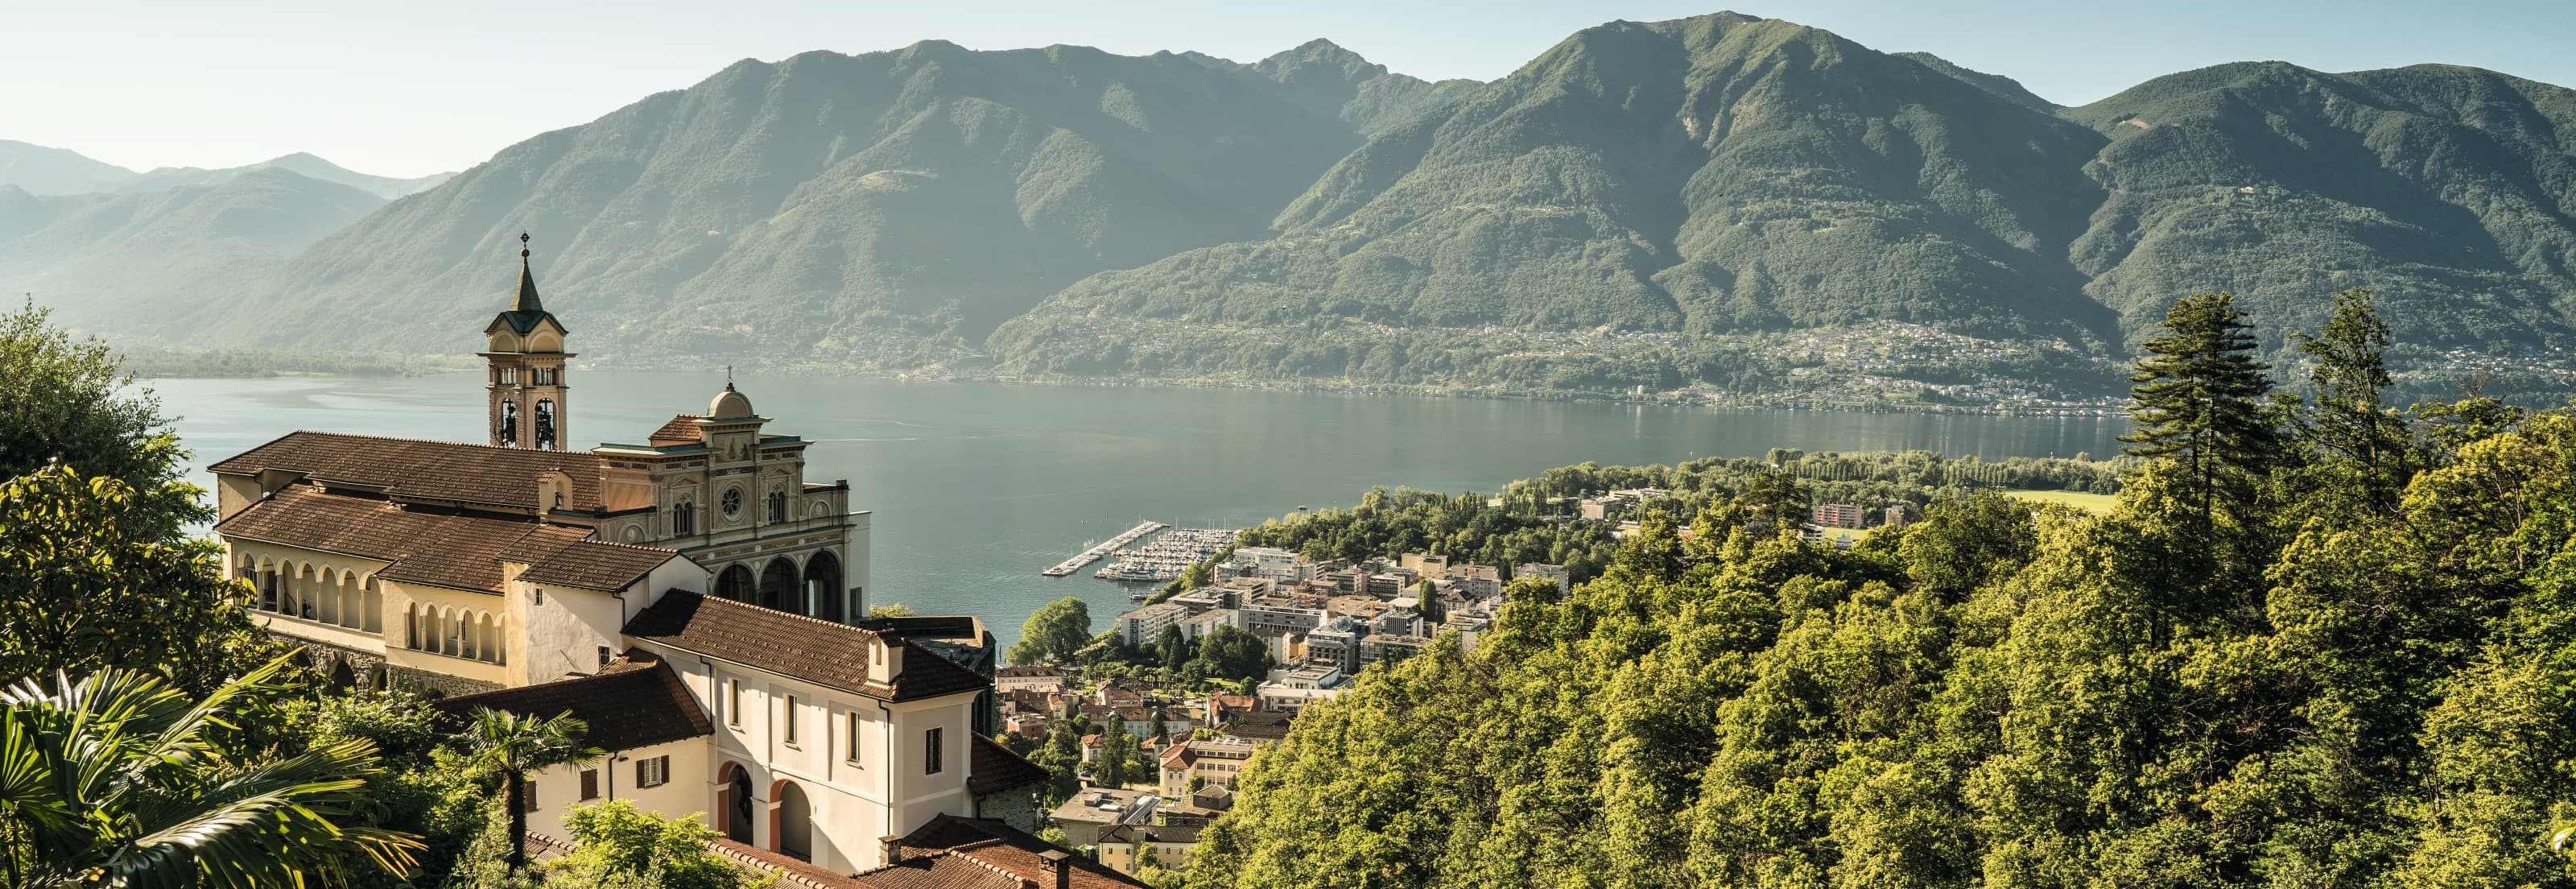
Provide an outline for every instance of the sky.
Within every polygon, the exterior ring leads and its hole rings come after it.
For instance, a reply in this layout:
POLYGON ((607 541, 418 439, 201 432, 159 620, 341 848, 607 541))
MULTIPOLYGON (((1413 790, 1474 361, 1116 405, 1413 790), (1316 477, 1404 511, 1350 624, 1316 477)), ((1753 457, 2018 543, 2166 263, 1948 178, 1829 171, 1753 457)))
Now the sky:
POLYGON ((2576 2, 2568 0, 2456 0, 2449 2, 2234 0, 2160 0, 2150 3, 2042 0, 1593 0, 1167 2, 1163 0, 831 2, 775 0, 395 4, 355 0, 344 4, 65 2, 0 4, 0 138, 66 148, 127 168, 236 166, 304 150, 362 172, 406 177, 466 168, 535 133, 581 124, 654 92, 683 88, 744 57, 772 60, 815 49, 857 54, 937 38, 982 50, 1079 43, 1130 55, 1185 48, 1246 62, 1321 36, 1401 72, 1427 78, 1498 79, 1575 30, 1615 19, 1651 21, 1729 10, 1823 27, 1878 50, 1927 50, 1970 68, 2006 75, 2059 104, 2083 104, 2162 74, 2230 61, 2279 59, 2331 72, 2432 62, 2472 65, 2557 84, 2575 85, 2576 2))

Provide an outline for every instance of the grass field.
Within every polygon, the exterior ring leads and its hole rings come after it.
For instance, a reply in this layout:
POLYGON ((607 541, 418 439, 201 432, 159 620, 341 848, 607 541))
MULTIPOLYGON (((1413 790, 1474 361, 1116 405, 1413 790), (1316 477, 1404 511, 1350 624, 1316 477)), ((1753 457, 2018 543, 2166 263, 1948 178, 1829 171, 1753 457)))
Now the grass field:
POLYGON ((2116 507, 2117 499, 2115 495, 2057 490, 2015 490, 2004 492, 2011 496, 2032 501, 2068 504, 2095 514, 2109 513, 2116 507))

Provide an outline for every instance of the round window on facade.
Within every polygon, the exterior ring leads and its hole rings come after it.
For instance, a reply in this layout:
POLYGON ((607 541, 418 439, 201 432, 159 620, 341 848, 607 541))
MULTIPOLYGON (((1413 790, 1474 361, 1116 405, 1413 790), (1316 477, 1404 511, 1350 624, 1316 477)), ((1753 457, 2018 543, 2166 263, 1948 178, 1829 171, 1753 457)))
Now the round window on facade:
POLYGON ((724 515, 729 519, 738 518, 742 507, 742 494, 739 488, 726 490, 721 497, 721 507, 724 515))

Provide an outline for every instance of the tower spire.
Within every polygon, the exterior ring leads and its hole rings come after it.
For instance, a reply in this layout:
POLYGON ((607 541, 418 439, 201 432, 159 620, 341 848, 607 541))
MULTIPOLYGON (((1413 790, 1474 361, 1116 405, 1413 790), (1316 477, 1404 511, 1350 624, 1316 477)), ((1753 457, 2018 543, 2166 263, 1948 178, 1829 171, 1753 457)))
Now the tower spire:
POLYGON ((523 263, 522 278, 510 311, 541 314, 544 310, 534 281, 529 259, 530 251, 527 246, 530 239, 529 233, 523 231, 519 238, 523 244, 521 255, 523 263))

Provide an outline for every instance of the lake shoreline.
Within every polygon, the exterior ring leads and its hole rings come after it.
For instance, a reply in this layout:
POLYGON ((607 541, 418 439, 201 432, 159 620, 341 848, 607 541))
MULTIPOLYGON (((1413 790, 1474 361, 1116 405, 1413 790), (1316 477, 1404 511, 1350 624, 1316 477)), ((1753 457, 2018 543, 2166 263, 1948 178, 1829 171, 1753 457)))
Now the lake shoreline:
MULTIPOLYGON (((1637 394, 1603 390, 1511 390, 1425 384, 1339 384, 1317 381, 1147 377, 1131 378, 1054 377, 1030 378, 930 370, 878 371, 789 365, 759 367, 762 372, 797 377, 895 381, 905 383, 1015 385, 1084 388, 1163 388, 1383 397, 1421 397, 1557 403, 1613 404, 1716 411, 1814 411, 1865 414, 1893 414, 2039 418, 2044 417, 2120 418, 2126 415, 2125 406, 2108 400, 2098 403, 2050 403, 2026 406, 1994 404, 1856 404, 1800 400, 1786 396, 1752 396, 1760 401, 1734 404, 1709 390, 1687 389, 1637 394)), ((300 378, 401 379, 476 372, 468 366, 393 367, 379 371, 320 371, 289 369, 244 373, 135 373, 136 379, 245 380, 300 378)), ((615 364, 575 365, 582 372, 656 372, 713 373, 720 367, 615 364)))

